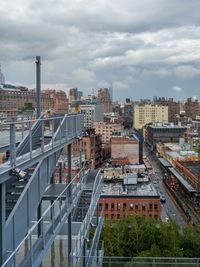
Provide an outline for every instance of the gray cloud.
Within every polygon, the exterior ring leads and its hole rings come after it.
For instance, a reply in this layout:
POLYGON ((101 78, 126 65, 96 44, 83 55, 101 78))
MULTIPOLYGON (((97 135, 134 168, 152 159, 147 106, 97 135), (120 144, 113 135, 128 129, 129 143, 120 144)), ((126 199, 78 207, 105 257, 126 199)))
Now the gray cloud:
POLYGON ((149 96, 156 94, 173 96, 174 90, 168 90, 176 84, 180 84, 181 88, 186 84, 186 89, 182 90, 182 96, 186 97, 192 94, 200 97, 198 89, 200 69, 200 19, 199 14, 200 4, 199 0, 190 1, 186 0, 145 0, 141 1, 131 0, 112 0, 108 1, 100 0, 93 1, 89 0, 61 0, 57 1, 53 0, 31 0, 27 1, 23 0, 12 1, 2 0, 0 7, 0 59, 7 81, 30 85, 34 85, 35 73, 34 56, 42 55, 42 77, 43 87, 62 88, 67 91, 68 87, 79 86, 81 90, 87 91, 91 88, 107 86, 112 82, 116 91, 116 97, 124 98, 124 92, 133 99, 149 96))

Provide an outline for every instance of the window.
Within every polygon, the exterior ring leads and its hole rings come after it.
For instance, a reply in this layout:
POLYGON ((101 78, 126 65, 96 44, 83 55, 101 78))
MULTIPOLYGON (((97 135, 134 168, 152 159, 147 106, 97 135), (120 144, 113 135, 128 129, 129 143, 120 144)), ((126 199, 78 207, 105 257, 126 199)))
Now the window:
POLYGON ((133 210, 133 203, 130 203, 130 210, 133 210))
POLYGON ((117 218, 119 221, 120 217, 120 214, 117 214, 117 218))
POLYGON ((120 210, 120 203, 117 203, 117 210, 120 210))
POLYGON ((145 211, 145 203, 143 203, 142 206, 142 210, 145 211))
POLYGON ((136 203, 135 206, 135 210, 138 210, 138 203, 136 203))
POLYGON ((152 203, 149 203, 149 209, 152 210, 152 203))
POLYGON ((108 203, 105 203, 105 210, 108 210, 108 203))
POLYGON ((108 214, 105 214, 105 218, 107 221, 108 217, 108 214))
POLYGON ((111 203, 111 210, 114 210, 114 203, 111 203))
POLYGON ((99 210, 102 210, 102 203, 99 203, 99 210))
POLYGON ((123 203, 123 210, 126 210, 126 203, 123 203))
POLYGON ((157 210, 158 208, 158 204, 156 202, 154 205, 154 209, 157 210))
POLYGON ((111 214, 111 219, 114 220, 114 214, 111 214))
POLYGON ((155 220, 158 220, 158 215, 154 215, 155 220))

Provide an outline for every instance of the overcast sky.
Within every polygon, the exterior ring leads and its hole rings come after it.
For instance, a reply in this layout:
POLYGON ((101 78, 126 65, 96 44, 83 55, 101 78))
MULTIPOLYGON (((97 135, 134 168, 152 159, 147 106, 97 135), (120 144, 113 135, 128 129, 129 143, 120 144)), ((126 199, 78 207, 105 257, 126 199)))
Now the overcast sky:
POLYGON ((0 61, 7 83, 11 83, 35 87, 35 56, 40 55, 42 59, 42 88, 62 89, 68 92, 69 87, 77 87, 86 94, 90 93, 91 88, 109 87, 112 82, 114 94, 114 99, 125 100, 126 96, 134 100, 142 98, 151 98, 155 95, 160 96, 172 97, 183 100, 188 97, 196 96, 200 101, 200 0, 81 0, 1 0, 0 7, 0 61))

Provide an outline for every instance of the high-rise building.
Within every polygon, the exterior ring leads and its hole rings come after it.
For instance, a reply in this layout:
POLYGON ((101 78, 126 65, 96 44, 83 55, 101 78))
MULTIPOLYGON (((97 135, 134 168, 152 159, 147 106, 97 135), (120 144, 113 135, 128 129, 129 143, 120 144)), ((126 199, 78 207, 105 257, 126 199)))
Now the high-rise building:
POLYGON ((4 85, 5 83, 5 78, 2 72, 1 71, 1 64, 0 66, 0 85, 4 85))
POLYGON ((157 105, 168 106, 168 121, 170 122, 174 122, 172 123, 176 124, 176 116, 180 114, 180 102, 175 102, 173 99, 173 98, 166 99, 165 97, 159 97, 159 98, 155 100, 155 104, 157 105))
POLYGON ((79 97, 78 88, 72 88, 68 90, 70 91, 69 92, 68 99, 69 103, 73 103, 72 102, 79 99, 79 97))
POLYGON ((81 113, 84 114, 84 128, 88 129, 89 128, 93 128, 94 124, 95 121, 99 122, 103 122, 104 116, 104 105, 102 104, 90 104, 86 105, 80 105, 79 108, 81 113))
POLYGON ((103 88, 105 89, 99 89, 98 91, 98 95, 97 102, 100 104, 104 104, 104 113, 108 113, 111 112, 112 109, 110 96, 109 89, 107 88, 103 88))
POLYGON ((112 82, 109 88, 109 90, 110 98, 111 102, 113 102, 113 89, 112 82))
POLYGON ((185 114, 188 118, 189 117, 193 119, 196 119, 197 116, 200 115, 200 108, 198 100, 195 98, 191 99, 193 98, 188 98, 185 104, 185 114))
POLYGON ((168 106, 149 105, 135 105, 134 107, 133 118, 133 122, 134 128, 139 129, 140 129, 149 123, 160 122, 168 122, 168 106))

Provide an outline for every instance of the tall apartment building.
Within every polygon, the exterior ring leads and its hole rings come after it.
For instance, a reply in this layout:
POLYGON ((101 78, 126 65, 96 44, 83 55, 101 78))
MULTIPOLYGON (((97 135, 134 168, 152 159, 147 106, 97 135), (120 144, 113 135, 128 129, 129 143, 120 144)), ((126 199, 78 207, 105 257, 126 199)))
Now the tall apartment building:
POLYGON ((64 91, 60 90, 56 91, 57 90, 47 90, 43 91, 43 92, 50 95, 50 99, 51 97, 53 100, 53 110, 57 113, 67 114, 68 112, 68 100, 66 96, 66 93, 64 91))
POLYGON ((73 103, 72 102, 79 99, 79 97, 78 88, 71 88, 70 90, 69 88, 68 99, 69 103, 73 103))
POLYGON ((168 121, 168 106, 150 105, 135 105, 134 108, 133 118, 133 122, 134 128, 139 129, 140 129, 144 126, 149 123, 160 122, 168 121))
POLYGON ((197 99, 188 98, 185 104, 185 114, 188 118, 189 117, 193 119, 196 119, 197 116, 200 115, 200 105, 197 99))
POLYGON ((108 113, 112 111, 112 108, 110 95, 109 90, 108 88, 103 88, 105 89, 99 89, 98 92, 97 102, 100 104, 104 104, 104 113, 108 113))
POLYGON ((115 123, 110 123, 100 122, 96 122, 94 123, 95 133, 97 134, 101 134, 102 138, 102 142, 105 143, 106 143, 110 142, 110 138, 111 138, 113 133, 116 132, 123 132, 124 128, 122 125, 123 124, 115 123))
MULTIPOLYGON (((23 107, 25 103, 32 103, 33 108, 36 108, 36 91, 34 90, 28 90, 28 88, 22 87, 17 87, 12 85, 8 85, 6 84, 1 87, 0 88, 0 113, 5 113, 7 117, 8 116, 17 116, 19 112, 19 109, 23 107)), ((41 111, 43 112, 51 108, 53 108, 54 104, 54 101, 50 94, 43 92, 41 92, 41 111)))
POLYGON ((79 107, 82 114, 84 114, 84 128, 88 129, 89 128, 93 128, 94 124, 94 122, 103 122, 104 116, 104 105, 102 104, 90 104, 88 105, 80 105, 79 107))
POLYGON ((168 121, 170 122, 174 122, 172 123, 176 124, 176 115, 179 115, 180 113, 180 102, 175 102, 173 99, 173 98, 166 99, 165 97, 159 97, 155 102, 156 105, 167 106, 168 106, 168 121))

